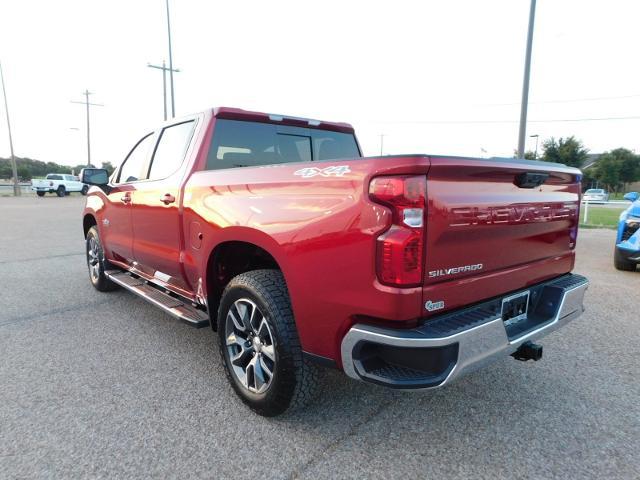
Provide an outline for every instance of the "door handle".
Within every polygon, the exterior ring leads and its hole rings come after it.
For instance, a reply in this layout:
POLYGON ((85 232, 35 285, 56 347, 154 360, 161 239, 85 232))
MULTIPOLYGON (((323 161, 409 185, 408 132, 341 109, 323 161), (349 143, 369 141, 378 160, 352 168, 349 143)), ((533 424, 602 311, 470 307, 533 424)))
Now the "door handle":
POLYGON ((172 195, 168 193, 161 197, 160 201, 166 205, 168 205, 175 202, 175 197, 172 195))
POLYGON ((131 202, 131 196, 128 194, 126 194, 120 198, 121 202, 127 204, 131 202))

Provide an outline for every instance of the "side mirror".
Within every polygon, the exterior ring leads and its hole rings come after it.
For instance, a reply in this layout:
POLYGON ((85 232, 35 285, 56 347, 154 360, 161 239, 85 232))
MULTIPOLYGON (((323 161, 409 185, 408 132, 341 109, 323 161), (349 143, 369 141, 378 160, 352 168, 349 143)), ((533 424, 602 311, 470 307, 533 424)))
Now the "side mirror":
POLYGON ((83 168, 80 173, 80 182, 91 185, 102 186, 107 185, 109 181, 109 175, 107 169, 87 168, 83 168))
POLYGON ((630 192, 626 194, 625 194, 623 198, 626 200, 633 202, 634 202, 640 198, 640 194, 637 192, 630 192))

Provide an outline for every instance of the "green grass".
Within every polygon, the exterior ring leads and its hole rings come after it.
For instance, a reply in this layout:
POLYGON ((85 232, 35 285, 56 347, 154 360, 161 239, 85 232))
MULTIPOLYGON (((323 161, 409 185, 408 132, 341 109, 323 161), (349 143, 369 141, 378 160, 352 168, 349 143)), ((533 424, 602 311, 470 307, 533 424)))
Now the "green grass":
POLYGON ((580 226, 588 228, 617 228, 618 221, 620 214, 625 208, 612 208, 589 205, 588 211, 587 222, 584 224, 584 212, 585 206, 582 204, 580 215, 580 226))

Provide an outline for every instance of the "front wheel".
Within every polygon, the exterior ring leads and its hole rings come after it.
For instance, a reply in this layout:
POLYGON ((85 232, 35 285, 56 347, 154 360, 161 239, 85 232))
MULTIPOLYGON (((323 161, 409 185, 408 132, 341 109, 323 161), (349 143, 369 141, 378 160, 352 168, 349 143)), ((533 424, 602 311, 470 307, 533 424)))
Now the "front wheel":
POLYGON ((224 291, 218 313, 218 325, 220 352, 226 375, 236 393, 244 403, 257 413, 264 416, 279 415, 288 409, 302 407, 316 394, 320 379, 320 369, 304 357, 297 332, 285 281, 281 272, 276 270, 256 270, 241 274, 233 278, 224 291))
POLYGON ((85 185, 82 187, 81 194, 86 196, 88 191, 88 187, 89 186, 85 185))
POLYGON ((636 271, 636 263, 628 261, 619 251, 618 248, 615 248, 614 255, 614 265, 617 270, 626 271, 636 271))
POLYGON ((86 237, 86 251, 87 263, 89 271, 90 280, 92 284, 98 291, 105 292, 117 289, 118 285, 109 280, 105 274, 105 270, 112 268, 109 262, 104 258, 104 251, 100 240, 98 231, 96 226, 92 226, 89 230, 86 237))
POLYGON ((36 194, 37 192, 37 196, 42 197, 44 196, 46 192, 42 191, 37 191, 36 194))

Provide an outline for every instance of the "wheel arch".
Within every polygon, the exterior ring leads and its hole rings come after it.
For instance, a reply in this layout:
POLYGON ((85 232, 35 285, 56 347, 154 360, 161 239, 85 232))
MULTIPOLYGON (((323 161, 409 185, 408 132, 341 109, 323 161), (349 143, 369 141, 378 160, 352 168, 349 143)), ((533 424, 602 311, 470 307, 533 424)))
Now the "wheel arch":
POLYGON ((207 297, 207 304, 212 328, 217 331, 217 312, 224 289, 231 279, 240 274, 259 269, 272 269, 281 271, 286 280, 286 275, 273 250, 256 242, 244 240, 226 240, 217 244, 211 251, 207 259, 205 273, 205 289, 207 297))
POLYGON ((88 213, 83 216, 83 227, 84 237, 86 238, 87 235, 89 230, 92 226, 97 226, 97 221, 95 217, 92 213, 88 213))

